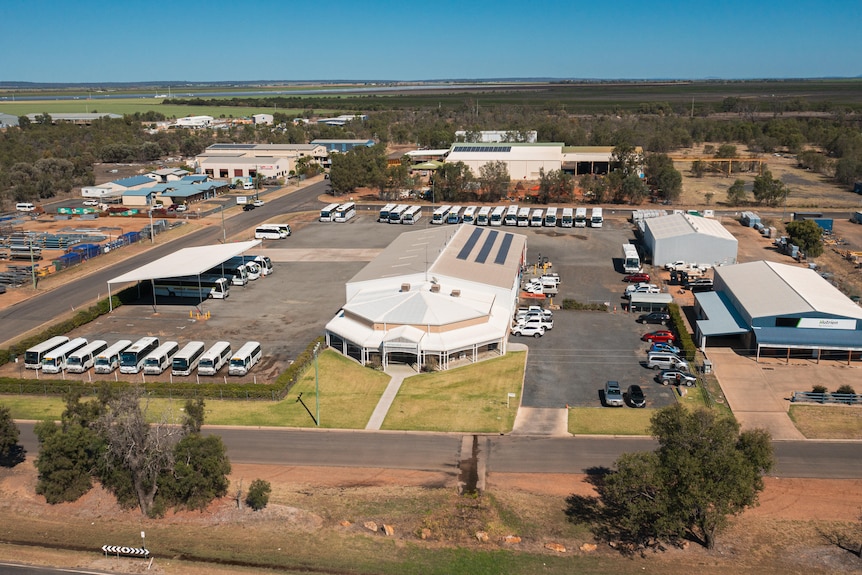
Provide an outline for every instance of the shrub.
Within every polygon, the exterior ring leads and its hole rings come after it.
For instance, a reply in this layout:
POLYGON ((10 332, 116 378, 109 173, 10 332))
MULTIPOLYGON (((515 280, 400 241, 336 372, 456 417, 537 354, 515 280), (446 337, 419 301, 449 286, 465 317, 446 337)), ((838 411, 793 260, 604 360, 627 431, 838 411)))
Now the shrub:
POLYGON ((257 511, 261 510, 267 506, 271 492, 271 486, 269 482, 259 479, 255 479, 250 485, 246 499, 246 504, 254 510, 257 511))
POLYGON ((599 304, 595 303, 591 304, 586 304, 570 299, 564 299, 561 305, 561 309, 569 310, 592 311, 608 311, 608 305, 604 304, 605 303, 599 304))
POLYGON ((812 386, 812 392, 815 393, 827 393, 827 389, 825 385, 816 384, 812 386))
POLYGON ((847 384, 844 384, 837 389, 835 393, 842 394, 849 394, 853 395, 856 393, 854 389, 851 385, 847 384))
POLYGON ((679 346, 684 357, 689 362, 694 361, 697 349, 691 336, 688 332, 679 306, 676 304, 670 304, 668 309, 673 325, 673 330, 678 337, 679 346))

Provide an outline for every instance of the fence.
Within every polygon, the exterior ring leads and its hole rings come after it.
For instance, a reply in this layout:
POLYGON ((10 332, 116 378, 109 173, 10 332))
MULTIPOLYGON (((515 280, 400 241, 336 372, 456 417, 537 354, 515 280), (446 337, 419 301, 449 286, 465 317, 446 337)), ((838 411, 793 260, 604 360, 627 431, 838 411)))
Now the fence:
POLYGON ((799 392, 792 392, 791 402, 798 402, 821 403, 856 405, 862 405, 862 395, 858 394, 837 393, 799 392))

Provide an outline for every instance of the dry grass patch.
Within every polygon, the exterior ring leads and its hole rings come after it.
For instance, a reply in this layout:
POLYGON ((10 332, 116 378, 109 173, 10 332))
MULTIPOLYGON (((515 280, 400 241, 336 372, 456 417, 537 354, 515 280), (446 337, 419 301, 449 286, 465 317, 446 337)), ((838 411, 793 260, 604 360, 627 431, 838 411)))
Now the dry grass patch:
POLYGON ((405 380, 383 423, 383 429, 454 432, 505 433, 511 431, 520 400, 520 394, 524 375, 526 354, 522 352, 512 352, 504 356, 464 367, 438 372, 416 375, 405 380), (506 405, 508 392, 517 394, 506 405))
POLYGON ((650 419, 655 409, 603 408, 569 408, 568 431, 576 435, 649 435, 650 419))
POLYGON ((862 438, 862 411, 859 407, 842 405, 790 405, 789 414, 792 420, 801 433, 808 439, 857 439, 862 438))

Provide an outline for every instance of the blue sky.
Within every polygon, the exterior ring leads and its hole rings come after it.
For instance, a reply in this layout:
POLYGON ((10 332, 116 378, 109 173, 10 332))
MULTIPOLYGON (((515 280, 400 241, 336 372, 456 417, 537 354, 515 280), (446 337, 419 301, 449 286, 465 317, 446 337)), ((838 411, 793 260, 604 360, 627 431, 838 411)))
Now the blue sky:
POLYGON ((534 77, 622 79, 663 78, 760 78, 862 76, 862 50, 859 45, 862 0, 807 1, 717 0, 705 2, 618 0, 614 2, 496 0, 401 2, 385 0, 348 1, 244 0, 174 1, 4 0, 2 14, 5 25, 0 36, 0 81, 75 82, 313 80, 413 80, 534 77))

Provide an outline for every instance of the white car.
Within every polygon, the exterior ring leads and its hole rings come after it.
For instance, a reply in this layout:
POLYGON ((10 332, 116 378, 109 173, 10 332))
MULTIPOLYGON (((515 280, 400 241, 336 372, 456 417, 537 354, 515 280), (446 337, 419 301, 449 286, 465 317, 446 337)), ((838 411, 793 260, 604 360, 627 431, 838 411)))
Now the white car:
POLYGON ((187 206, 184 204, 182 204, 177 206, 175 211, 178 212, 183 212, 187 211, 187 206))
POLYGON ((99 201, 95 199, 88 199, 83 202, 84 207, 85 206, 97 206, 99 205, 99 201))
POLYGON ((644 289, 654 288, 658 289, 657 285, 644 282, 637 283, 628 285, 625 289, 625 293, 628 294, 644 289))
POLYGON ((253 205, 256 207, 261 207, 265 204, 264 200, 262 200, 258 199, 253 202, 253 205))
POLYGON ((545 329, 538 325, 532 325, 526 326, 515 326, 511 331, 511 335, 524 336, 531 336, 535 338, 541 337, 545 334, 545 329))
POLYGON ((517 327, 525 327, 536 326, 545 329, 545 331, 549 331, 553 329, 553 320, 546 319, 537 315, 529 315, 517 322, 517 327))

